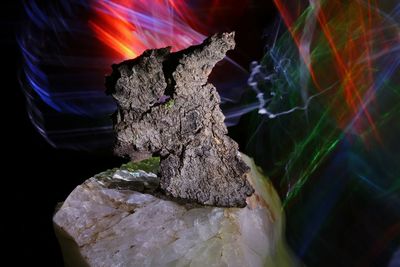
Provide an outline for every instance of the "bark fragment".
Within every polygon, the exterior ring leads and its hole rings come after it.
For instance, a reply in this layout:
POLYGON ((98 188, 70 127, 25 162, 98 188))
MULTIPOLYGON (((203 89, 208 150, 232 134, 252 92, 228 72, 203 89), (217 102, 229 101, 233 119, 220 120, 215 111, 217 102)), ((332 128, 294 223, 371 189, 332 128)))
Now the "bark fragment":
POLYGON ((246 178, 249 168, 240 157, 237 143, 228 137, 223 115, 219 107, 220 99, 215 87, 206 81, 216 63, 224 58, 227 51, 235 47, 234 33, 225 33, 212 36, 200 44, 172 54, 168 48, 148 50, 136 59, 128 60, 113 66, 113 72, 106 80, 107 91, 117 100, 118 110, 114 116, 114 128, 116 135, 115 153, 122 156, 129 156, 134 162, 153 155, 160 156, 160 186, 166 193, 175 197, 197 202, 202 204, 229 207, 244 207, 247 199, 254 191, 246 178))

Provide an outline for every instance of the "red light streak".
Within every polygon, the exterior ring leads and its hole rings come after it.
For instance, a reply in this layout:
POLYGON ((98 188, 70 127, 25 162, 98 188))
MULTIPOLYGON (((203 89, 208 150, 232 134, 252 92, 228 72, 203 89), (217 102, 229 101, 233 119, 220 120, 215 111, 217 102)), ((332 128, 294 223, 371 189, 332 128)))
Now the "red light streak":
MULTIPOLYGON (((367 109, 367 105, 373 98, 373 86, 374 82, 373 77, 373 64, 371 59, 372 49, 373 21, 380 19, 376 11, 376 3, 371 3, 371 0, 366 4, 360 0, 353 1, 345 6, 339 1, 335 0, 323 2, 317 0, 315 4, 320 4, 317 15, 317 19, 319 27, 327 43, 332 54, 332 59, 333 67, 336 71, 337 78, 338 82, 335 90, 339 93, 342 89, 343 100, 346 104, 346 107, 340 106, 340 101, 336 101, 335 106, 337 109, 336 114, 339 124, 344 128, 352 121, 354 127, 357 131, 362 131, 358 127, 357 119, 361 110, 368 122, 377 140, 380 140, 375 124, 367 109), (366 104, 364 99, 368 99, 366 104)), ((303 47, 300 38, 302 31, 301 25, 298 24, 299 18, 304 11, 299 3, 295 8, 290 9, 289 3, 282 0, 274 0, 276 6, 281 16, 298 48, 300 55, 306 64, 312 79, 316 87, 320 90, 323 86, 324 77, 329 69, 325 66, 322 66, 322 71, 315 66, 316 62, 311 61, 308 65, 303 47), (296 13, 292 12, 288 10, 296 10, 296 13)), ((330 71, 329 75, 334 76, 330 71)))

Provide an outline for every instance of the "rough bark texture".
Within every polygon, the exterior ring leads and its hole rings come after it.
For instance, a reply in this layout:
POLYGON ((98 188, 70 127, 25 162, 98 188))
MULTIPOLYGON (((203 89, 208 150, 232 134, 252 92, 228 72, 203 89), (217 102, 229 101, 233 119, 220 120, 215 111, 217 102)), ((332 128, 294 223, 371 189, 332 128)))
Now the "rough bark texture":
POLYGON ((219 107, 220 99, 215 87, 207 82, 208 77, 216 63, 224 58, 227 51, 234 48, 234 33, 224 33, 212 36, 199 45, 174 53, 170 53, 170 48, 148 50, 136 59, 125 61, 117 65, 113 65, 113 72, 106 80, 107 89, 117 101, 118 109, 114 118, 114 127, 116 134, 116 142, 114 150, 118 155, 128 156, 135 161, 154 155, 160 156, 160 186, 166 193, 175 197, 197 202, 202 204, 229 207, 244 207, 248 196, 254 191, 246 178, 249 169, 238 153, 238 145, 228 137, 223 115, 219 107))

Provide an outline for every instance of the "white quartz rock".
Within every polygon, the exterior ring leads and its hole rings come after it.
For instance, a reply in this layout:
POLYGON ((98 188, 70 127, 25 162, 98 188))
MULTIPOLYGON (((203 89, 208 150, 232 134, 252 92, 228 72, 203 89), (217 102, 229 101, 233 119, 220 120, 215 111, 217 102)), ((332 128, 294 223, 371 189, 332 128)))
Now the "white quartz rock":
MULTIPOLYGON (((248 178, 257 193, 247 199, 248 206, 244 208, 224 208, 197 206, 181 204, 146 193, 142 193, 126 189, 121 186, 110 186, 114 178, 130 177, 126 170, 114 170, 106 173, 106 179, 97 177, 90 178, 71 193, 54 216, 53 220, 63 253, 66 266, 72 267, 87 266, 95 267, 156 266, 227 266, 231 267, 262 266, 297 266, 296 261, 285 245, 283 237, 283 216, 279 198, 271 184, 257 169, 253 161, 246 156, 242 155, 247 164, 251 167, 252 171, 248 178)), ((154 176, 143 171, 138 174, 143 174, 154 183, 154 176)))

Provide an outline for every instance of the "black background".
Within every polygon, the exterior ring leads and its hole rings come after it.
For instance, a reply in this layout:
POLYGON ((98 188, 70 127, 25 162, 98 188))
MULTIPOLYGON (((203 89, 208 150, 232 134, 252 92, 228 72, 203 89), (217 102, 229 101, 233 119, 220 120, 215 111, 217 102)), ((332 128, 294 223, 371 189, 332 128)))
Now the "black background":
POLYGON ((11 184, 2 187, 2 195, 9 211, 5 217, 10 226, 2 226, 3 236, 9 236, 13 245, 6 244, 12 251, 19 253, 13 259, 12 266, 63 266, 61 252, 53 231, 52 218, 57 203, 63 201, 74 188, 92 175, 111 167, 119 165, 122 160, 109 155, 99 155, 76 151, 54 149, 38 133, 31 124, 26 111, 24 95, 18 81, 18 73, 21 68, 21 59, 19 50, 16 40, 16 34, 22 25, 24 14, 22 4, 16 0, 7 4, 2 4, 1 13, 1 27, 2 33, 1 44, 2 64, 3 94, 2 113, 5 120, 2 130, 6 150, 2 152, 6 162, 2 164, 7 172, 2 178, 11 184))
MULTIPOLYGON (((3 173, 2 180, 11 184, 3 183, 1 188, 4 208, 3 222, 9 223, 12 227, 1 225, 2 236, 12 236, 12 242, 5 244, 18 254, 11 266, 24 266, 28 264, 34 266, 63 266, 61 253, 52 228, 52 218, 56 204, 64 200, 75 187, 92 175, 118 165, 124 160, 108 155, 56 149, 47 144, 30 123, 26 110, 24 97, 18 82, 18 74, 21 64, 21 59, 15 37, 19 28, 23 26, 22 22, 23 13, 22 4, 16 0, 11 2, 2 4, 1 13, 2 98, 2 129, 4 149, 2 154, 5 159, 2 165, 3 173), (19 254, 21 247, 24 254, 19 254)), ((346 167, 344 162, 343 168, 338 171, 339 183, 343 184, 343 195, 346 205, 335 208, 333 222, 324 227, 310 246, 309 250, 302 254, 303 261, 309 266, 353 266, 369 252, 370 245, 383 236, 384 232, 370 234, 378 229, 383 229, 399 220, 398 212, 394 213, 392 207, 378 201, 374 201, 365 196, 360 198, 349 190, 354 184, 346 178, 345 171, 346 167)), ((273 22, 276 12, 273 8, 271 1, 263 1, 262 8, 254 9, 246 15, 248 20, 259 18, 261 10, 269 10, 271 16, 264 17, 257 28, 253 28, 249 31, 240 25, 236 25, 238 44, 244 45, 249 36, 260 36, 260 40, 252 44, 253 49, 246 54, 238 54, 236 59, 244 65, 248 64, 250 60, 260 58, 263 52, 262 37, 265 27, 273 22)), ((315 192, 312 188, 306 188, 300 197, 287 211, 288 215, 287 239, 294 251, 299 253, 304 237, 300 235, 296 226, 298 218, 305 218, 301 214, 311 201, 315 192)), ((397 244, 393 244, 378 252, 371 261, 362 266, 386 266, 397 244)), ((231 129, 233 135, 242 145, 244 141, 240 139, 241 128, 231 129)), ((306 225, 308 222, 298 222, 306 225)), ((390 239, 394 243, 397 239, 390 239)))

